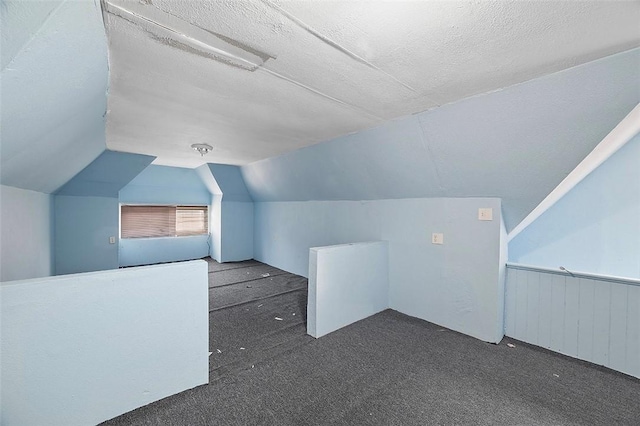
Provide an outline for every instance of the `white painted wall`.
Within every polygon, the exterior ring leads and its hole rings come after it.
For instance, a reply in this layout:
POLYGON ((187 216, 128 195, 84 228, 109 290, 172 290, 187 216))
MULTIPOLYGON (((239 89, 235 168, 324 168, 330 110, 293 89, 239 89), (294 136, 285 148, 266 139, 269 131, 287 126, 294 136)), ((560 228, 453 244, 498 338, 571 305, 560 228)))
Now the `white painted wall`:
POLYGON ((489 342, 499 342, 503 335, 502 315, 504 291, 500 281, 500 246, 501 204, 498 198, 426 198, 396 200, 362 201, 263 202, 255 203, 254 248, 255 259, 294 273, 306 276, 309 271, 309 248, 322 246, 369 241, 389 241, 389 262, 390 308, 412 316, 427 320, 489 342), (479 207, 493 207, 493 221, 478 221, 479 207), (444 245, 431 244, 432 232, 444 232, 444 245))
POLYGON ((505 335, 567 355, 611 368, 640 378, 640 280, 627 279, 620 282, 613 282, 605 278, 573 276, 543 270, 519 269, 510 266, 507 270, 505 335))
POLYGON ((221 248, 222 242, 222 196, 214 194, 211 198, 211 203, 209 211, 209 231, 211 243, 209 254, 212 258, 219 262, 222 262, 221 254, 223 249, 221 248))
POLYGON ((388 246, 387 242, 367 242, 360 243, 311 248, 309 255, 309 291, 307 317, 307 333, 317 338, 375 314, 389 307, 389 287, 388 246))
POLYGON ((165 397, 208 382, 208 297, 207 264, 203 260, 182 263, 78 274, 2 283, 0 287, 1 303, 1 333, 0 350, 2 354, 0 394, 2 400, 1 425, 85 425, 96 424, 165 397))
POLYGON ((48 194, 1 185, 0 186, 0 281, 5 281, 50 276, 53 272, 53 197, 48 194))
MULTIPOLYGON (((506 280, 506 265, 508 261, 508 235, 506 230, 506 226, 504 221, 504 217, 502 217, 500 228, 500 246, 498 279, 499 281, 498 294, 499 300, 497 308, 498 308, 498 320, 497 322, 498 326, 504 326, 504 315, 506 280)), ((503 334, 503 330, 499 330, 500 334, 503 334)))

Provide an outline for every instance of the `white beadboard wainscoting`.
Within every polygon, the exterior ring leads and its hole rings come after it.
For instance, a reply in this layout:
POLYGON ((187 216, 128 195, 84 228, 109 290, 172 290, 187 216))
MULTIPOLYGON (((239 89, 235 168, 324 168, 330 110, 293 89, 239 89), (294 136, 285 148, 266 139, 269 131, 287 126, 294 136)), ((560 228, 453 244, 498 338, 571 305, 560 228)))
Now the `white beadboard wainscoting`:
POLYGON ((507 268, 505 307, 505 334, 510 337, 600 365, 640 378, 640 280, 627 278, 603 276, 572 271, 568 272, 508 263, 507 268))

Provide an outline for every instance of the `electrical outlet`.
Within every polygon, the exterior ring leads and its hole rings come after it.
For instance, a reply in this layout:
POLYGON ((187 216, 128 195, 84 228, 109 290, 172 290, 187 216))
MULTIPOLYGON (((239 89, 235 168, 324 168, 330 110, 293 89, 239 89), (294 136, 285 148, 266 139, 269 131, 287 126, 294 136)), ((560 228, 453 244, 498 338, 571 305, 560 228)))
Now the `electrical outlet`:
POLYGON ((493 209, 491 208, 479 208, 478 211, 478 220, 483 221, 491 221, 493 220, 492 215, 493 209))
POLYGON ((432 233, 432 244, 436 244, 441 245, 445 242, 444 241, 443 233, 432 233))
POLYGON ((116 240, 116 237, 114 236, 110 236, 109 239, 109 244, 115 244, 116 240))

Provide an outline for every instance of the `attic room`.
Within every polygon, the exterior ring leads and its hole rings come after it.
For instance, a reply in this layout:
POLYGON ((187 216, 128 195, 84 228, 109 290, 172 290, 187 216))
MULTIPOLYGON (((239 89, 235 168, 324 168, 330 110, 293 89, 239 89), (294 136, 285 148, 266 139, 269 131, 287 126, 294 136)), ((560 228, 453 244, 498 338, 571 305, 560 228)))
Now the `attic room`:
POLYGON ((390 424, 638 424, 640 386, 640 3, 636 1, 369 1, 3 0, 0 6, 0 421, 1 425, 390 424))

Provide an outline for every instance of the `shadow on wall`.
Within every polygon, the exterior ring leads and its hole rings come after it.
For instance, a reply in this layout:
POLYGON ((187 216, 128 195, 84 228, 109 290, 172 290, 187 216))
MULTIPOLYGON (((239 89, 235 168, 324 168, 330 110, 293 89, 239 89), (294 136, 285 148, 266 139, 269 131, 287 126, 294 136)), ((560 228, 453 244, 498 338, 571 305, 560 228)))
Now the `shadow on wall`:
POLYGON ((556 268, 561 264, 571 270, 630 277, 640 278, 640 135, 638 135, 602 164, 560 200, 512 240, 509 245, 509 258, 511 262, 556 268))

